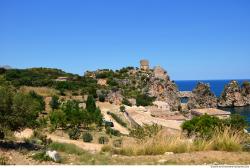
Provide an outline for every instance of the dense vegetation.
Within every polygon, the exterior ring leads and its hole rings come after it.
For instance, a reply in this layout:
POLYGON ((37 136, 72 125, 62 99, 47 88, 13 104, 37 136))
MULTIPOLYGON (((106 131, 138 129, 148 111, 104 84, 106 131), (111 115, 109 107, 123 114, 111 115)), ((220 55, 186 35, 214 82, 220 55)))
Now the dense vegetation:
POLYGON ((190 120, 183 123, 182 125, 182 129, 187 132, 188 137, 189 136, 194 135, 197 137, 206 138, 210 138, 213 136, 214 132, 216 129, 223 130, 228 127, 229 127, 233 130, 242 130, 242 132, 245 127, 246 129, 247 124, 245 120, 242 116, 238 115, 233 115, 229 118, 225 119, 219 119, 218 117, 212 116, 206 114, 198 117, 194 117, 190 120))
POLYGON ((10 83, 2 79, 0 79, 0 122, 0 131, 2 134, 7 130, 17 131, 23 129, 21 128, 30 127, 34 127, 38 124, 38 120, 37 119, 39 115, 44 109, 44 102, 39 95, 36 94, 32 92, 27 94, 16 91, 10 84, 10 83))
MULTIPOLYGON (((102 126, 102 117, 100 109, 96 107, 94 98, 91 96, 89 96, 86 105, 86 109, 83 109, 79 107, 79 103, 77 101, 73 100, 69 100, 62 104, 60 108, 51 112, 49 118, 50 118, 50 122, 52 126, 52 129, 62 128, 65 129, 74 129, 79 128, 82 126, 87 127, 91 124, 95 124, 98 126, 102 126)), ((70 133, 73 134, 75 133, 70 133)))

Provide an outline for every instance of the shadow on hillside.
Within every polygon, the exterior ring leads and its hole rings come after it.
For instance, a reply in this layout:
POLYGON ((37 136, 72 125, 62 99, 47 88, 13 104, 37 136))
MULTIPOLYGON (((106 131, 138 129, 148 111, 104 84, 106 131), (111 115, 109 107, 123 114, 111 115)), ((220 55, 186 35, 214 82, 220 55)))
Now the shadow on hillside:
POLYGON ((9 150, 9 149, 20 150, 38 150, 42 148, 42 146, 38 145, 28 142, 22 142, 8 141, 0 140, 0 149, 4 149, 9 150))

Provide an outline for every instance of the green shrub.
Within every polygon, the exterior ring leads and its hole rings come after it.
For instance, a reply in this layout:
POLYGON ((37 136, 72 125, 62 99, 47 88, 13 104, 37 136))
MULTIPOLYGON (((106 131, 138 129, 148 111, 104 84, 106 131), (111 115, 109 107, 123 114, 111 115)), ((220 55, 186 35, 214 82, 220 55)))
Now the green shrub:
POLYGON ((131 130, 129 135, 140 140, 146 140, 148 138, 155 137, 153 136, 157 135, 160 130, 162 130, 162 126, 160 126, 157 124, 148 125, 150 124, 145 124, 142 126, 138 126, 131 130))
POLYGON ((123 106, 120 106, 120 110, 121 112, 125 112, 126 108, 125 110, 125 106, 121 105, 123 106))
POLYGON ((109 142, 109 138, 107 137, 101 136, 101 138, 100 136, 98 140, 99 144, 107 144, 109 142))
POLYGON ((47 155, 46 156, 46 152, 44 151, 36 153, 31 157, 35 160, 42 161, 55 161, 52 159, 47 155))
POLYGON ((154 97, 149 97, 148 95, 144 94, 142 95, 137 95, 136 100, 136 105, 139 106, 147 106, 152 105, 152 104, 155 99, 154 97))
POLYGON ((70 139, 76 140, 79 139, 81 134, 79 128, 72 128, 74 129, 70 129, 68 133, 70 139))
POLYGON ((82 137, 84 142, 91 142, 93 140, 93 136, 89 133, 87 132, 82 134, 84 135, 82 137))
POLYGON ((225 125, 231 127, 233 129, 238 130, 242 130, 247 127, 247 123, 245 117, 242 116, 238 114, 232 114, 229 119, 224 120, 225 125))
POLYGON ((54 142, 49 145, 49 149, 58 151, 67 153, 68 154, 82 155, 87 153, 86 151, 80 148, 73 144, 63 143, 54 142))
POLYGON ((188 121, 185 121, 181 126, 184 131, 186 131, 188 136, 194 135, 197 137, 203 138, 207 138, 207 139, 211 138, 213 134, 215 129, 219 129, 223 131, 226 127, 229 127, 234 130, 243 131, 243 130, 246 126, 246 122, 244 118, 242 116, 236 115, 232 115, 230 118, 226 119, 219 119, 218 117, 212 116, 206 114, 198 117, 195 117, 188 121))
POLYGON ((115 114, 111 112, 109 112, 109 116, 110 114, 114 120, 121 125, 125 127, 127 127, 127 124, 119 117, 115 114))
POLYGON ((121 135, 120 131, 113 129, 109 127, 106 127, 106 133, 110 135, 119 136, 121 135))
POLYGON ((206 114, 198 117, 195 117, 188 121, 185 121, 181 126, 184 131, 186 131, 188 136, 195 135, 198 137, 205 138, 211 138, 215 129, 222 126, 222 124, 221 120, 217 117, 213 116, 210 116, 206 114))
POLYGON ((60 105, 59 98, 58 96, 52 96, 52 98, 49 104, 52 110, 58 109, 60 105))
POLYGON ((100 102, 104 102, 105 100, 105 95, 101 94, 99 96, 99 100, 100 102))
POLYGON ((132 104, 127 100, 129 99, 123 98, 122 103, 123 104, 128 106, 132 106, 132 104))

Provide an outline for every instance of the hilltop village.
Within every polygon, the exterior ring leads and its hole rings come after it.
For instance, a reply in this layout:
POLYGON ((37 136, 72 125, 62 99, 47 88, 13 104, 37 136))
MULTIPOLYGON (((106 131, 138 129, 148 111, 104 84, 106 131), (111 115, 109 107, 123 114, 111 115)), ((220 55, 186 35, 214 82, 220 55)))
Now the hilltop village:
MULTIPOLYGON (((42 68, 20 69, 12 69, 0 68, 0 118, 2 122, 0 126, 0 147, 10 152, 1 152, 0 163, 29 163, 33 164, 48 163, 56 164, 61 163, 69 164, 73 162, 77 164, 103 164, 105 160, 112 164, 119 164, 123 163, 124 156, 155 155, 162 155, 165 159, 154 157, 145 160, 140 163, 147 163, 166 164, 170 156, 179 153, 184 153, 198 151, 249 151, 249 137, 245 130, 246 126, 245 120, 238 116, 230 116, 229 112, 218 109, 219 107, 250 106, 250 82, 244 82, 241 87, 236 81, 231 81, 225 88, 220 97, 216 97, 210 88, 209 84, 199 82, 192 92, 180 92, 177 85, 171 79, 166 70, 159 66, 151 67, 148 60, 141 60, 138 67, 126 67, 119 70, 101 69, 85 72, 83 76, 67 73, 58 69, 42 68), (29 151, 25 154, 20 155, 11 149, 27 148, 28 145, 29 151), (224 142, 218 141, 225 133, 229 137, 225 140, 230 142, 229 146, 222 146, 224 142), (189 99, 185 104, 182 98, 189 99), (20 160, 14 160, 17 155, 20 160), (84 160, 83 156, 89 158, 84 160), (74 148, 74 153, 70 148, 74 148)), ((249 163, 249 156, 247 152, 237 158, 249 163)), ((126 163, 139 164, 132 157, 127 159, 126 163)), ((183 160, 183 163, 189 163, 191 160, 183 160)))

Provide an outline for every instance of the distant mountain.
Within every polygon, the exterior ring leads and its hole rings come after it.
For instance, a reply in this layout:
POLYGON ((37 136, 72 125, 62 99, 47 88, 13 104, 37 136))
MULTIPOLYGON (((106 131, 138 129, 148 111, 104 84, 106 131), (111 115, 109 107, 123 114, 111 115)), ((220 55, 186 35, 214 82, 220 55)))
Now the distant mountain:
POLYGON ((7 69, 12 69, 12 67, 8 65, 2 65, 4 66, 0 66, 0 68, 3 68, 9 70, 7 69))

